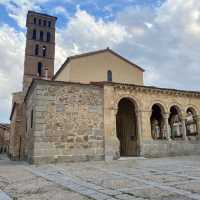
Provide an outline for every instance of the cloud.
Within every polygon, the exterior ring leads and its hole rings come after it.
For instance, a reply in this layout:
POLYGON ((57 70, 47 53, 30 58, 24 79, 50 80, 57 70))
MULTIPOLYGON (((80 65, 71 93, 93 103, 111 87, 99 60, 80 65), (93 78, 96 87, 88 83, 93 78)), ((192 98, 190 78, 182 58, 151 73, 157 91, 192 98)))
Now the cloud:
POLYGON ((39 11, 41 10, 40 5, 45 3, 49 1, 49 0, 15 0, 0 0, 0 4, 3 5, 4 5, 8 12, 8 15, 15 20, 20 27, 23 28, 25 27, 26 20, 26 17, 28 10, 32 10, 39 11))
POLYGON ((23 69, 25 45, 25 37, 23 33, 19 32, 18 32, 9 26, 5 24, 4 25, 0 27, 0 58, 1 62, 0 69, 0 97, 1 101, 0 106, 0 121, 7 121, 11 108, 11 93, 15 92, 22 89, 22 77, 23 69), (2 114, 2 113, 6 113, 7 114, 2 114))
POLYGON ((200 90, 199 83, 200 70, 199 66, 200 60, 198 53, 200 49, 200 1, 194 0, 186 1, 188 0, 167 0, 159 7, 153 9, 142 7, 130 7, 118 13, 116 19, 120 24, 124 26, 126 31, 131 35, 131 39, 121 44, 117 47, 120 52, 122 52, 135 62, 145 67, 146 71, 145 76, 145 83, 165 87, 171 87, 185 89, 193 89, 200 90), (147 22, 151 27, 146 26, 147 22))
MULTIPOLYGON (((85 11, 78 8, 74 16, 70 18, 69 23, 64 27, 63 27, 57 31, 57 35, 56 58, 56 63, 60 63, 62 59, 63 61, 67 56, 83 52, 95 50, 104 48, 108 46, 113 47, 121 43, 129 37, 129 35, 122 25, 120 25, 116 22, 105 22, 101 19, 97 19, 89 14, 85 11)), ((56 64, 57 67, 60 64, 56 64)))

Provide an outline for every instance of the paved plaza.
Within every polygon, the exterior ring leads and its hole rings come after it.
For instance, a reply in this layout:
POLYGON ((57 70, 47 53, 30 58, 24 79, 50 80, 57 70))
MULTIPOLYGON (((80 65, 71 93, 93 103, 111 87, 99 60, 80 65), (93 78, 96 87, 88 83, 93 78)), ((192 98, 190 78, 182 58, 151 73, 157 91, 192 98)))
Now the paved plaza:
POLYGON ((17 200, 45 200, 49 199, 58 200, 87 200, 91 199, 100 200, 142 200, 146 199, 159 200, 200 200, 200 156, 177 157, 149 159, 137 158, 128 158, 110 162, 92 162, 43 165, 40 166, 30 165, 24 162, 12 162, 1 156, 0 161, 0 200, 8 200, 12 199, 17 200))

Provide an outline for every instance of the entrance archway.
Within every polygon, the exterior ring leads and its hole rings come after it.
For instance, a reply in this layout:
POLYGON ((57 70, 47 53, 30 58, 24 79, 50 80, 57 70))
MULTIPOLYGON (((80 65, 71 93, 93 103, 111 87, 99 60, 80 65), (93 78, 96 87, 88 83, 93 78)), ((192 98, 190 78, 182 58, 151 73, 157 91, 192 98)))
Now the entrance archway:
POLYGON ((118 105, 118 110, 116 118, 116 120, 117 136, 120 142, 120 156, 137 156, 138 154, 138 137, 137 122, 136 111, 134 103, 129 99, 128 98, 124 98, 122 99, 121 99, 118 105))

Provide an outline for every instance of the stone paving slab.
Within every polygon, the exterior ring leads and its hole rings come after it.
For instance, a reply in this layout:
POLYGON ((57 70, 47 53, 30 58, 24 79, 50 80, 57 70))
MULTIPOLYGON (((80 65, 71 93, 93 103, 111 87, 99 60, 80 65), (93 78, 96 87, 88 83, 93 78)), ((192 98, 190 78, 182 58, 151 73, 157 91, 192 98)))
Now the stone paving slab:
POLYGON ((4 161, 0 160, 0 189, 2 190, 2 194, 7 194, 11 197, 16 197, 21 200, 30 200, 40 199, 44 200, 48 199, 63 200, 87 200, 91 199, 96 200, 142 200, 146 199, 151 200, 200 200, 200 156, 190 157, 158 158, 160 159, 142 159, 126 160, 107 162, 97 162, 71 163, 52 165, 31 166, 24 164, 15 165, 11 162, 1 163, 4 161))

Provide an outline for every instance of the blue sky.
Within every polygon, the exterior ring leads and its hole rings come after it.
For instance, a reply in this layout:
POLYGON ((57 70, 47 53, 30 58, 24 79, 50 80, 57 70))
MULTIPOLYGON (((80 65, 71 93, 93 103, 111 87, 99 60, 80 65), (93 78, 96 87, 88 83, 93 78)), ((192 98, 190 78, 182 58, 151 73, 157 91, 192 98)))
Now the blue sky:
POLYGON ((146 70, 144 80, 146 85, 193 90, 199 90, 200 62, 200 0, 96 0, 11 0, 0 0, 0 58, 1 62, 0 69, 0 121, 8 122, 11 106, 11 93, 22 90, 22 80, 24 56, 26 27, 25 26, 26 15, 28 10, 33 10, 57 16, 58 18, 56 28, 56 45, 55 72, 68 56, 89 51, 106 48, 108 46, 119 53, 142 67, 146 70))

